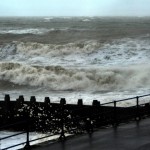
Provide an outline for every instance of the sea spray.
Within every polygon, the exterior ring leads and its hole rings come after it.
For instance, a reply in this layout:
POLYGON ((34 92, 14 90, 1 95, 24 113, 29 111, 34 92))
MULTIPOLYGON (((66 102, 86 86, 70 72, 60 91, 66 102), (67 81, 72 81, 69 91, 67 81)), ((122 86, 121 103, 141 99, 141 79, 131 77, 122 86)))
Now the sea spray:
POLYGON ((22 85, 27 85, 41 87, 46 87, 52 90, 69 90, 69 89, 77 91, 80 90, 96 90, 109 90, 113 91, 122 89, 132 89, 140 87, 145 87, 149 86, 150 82, 149 76, 150 74, 150 68, 149 64, 137 65, 139 66, 135 65, 128 67, 109 67, 87 68, 71 68, 67 67, 67 68, 59 66, 47 66, 43 67, 39 66, 32 66, 16 63, 0 63, 0 79, 15 83, 15 84, 22 85))
POLYGON ((100 99, 104 101, 120 98, 122 98, 138 94, 140 95, 149 93, 149 74, 150 46, 149 37, 150 37, 149 28, 150 18, 140 18, 136 17, 132 18, 127 18, 83 17, 57 17, 59 18, 53 17, 48 20, 42 17, 20 18, 4 18, 0 18, 1 23, 0 26, 0 80, 1 97, 8 93, 14 97, 25 94, 27 99, 32 95, 41 97, 52 95, 52 98, 68 97, 69 103, 74 103, 76 98, 85 98, 87 102, 94 99, 100 99))

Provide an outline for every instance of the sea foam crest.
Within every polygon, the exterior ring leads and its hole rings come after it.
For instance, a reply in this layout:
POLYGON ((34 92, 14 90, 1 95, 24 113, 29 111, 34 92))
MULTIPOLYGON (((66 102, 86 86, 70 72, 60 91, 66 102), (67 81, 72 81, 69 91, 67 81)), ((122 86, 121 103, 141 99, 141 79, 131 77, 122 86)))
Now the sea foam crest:
POLYGON ((43 67, 37 66, 32 66, 16 63, 0 63, 0 80, 8 81, 19 85, 28 85, 33 86, 44 87, 48 88, 52 90, 94 90, 98 91, 103 90, 121 90, 138 88, 145 87, 149 87, 150 83, 149 75, 150 73, 150 65, 144 65, 137 66, 135 66, 137 65, 120 68, 122 67, 113 67, 109 68, 109 67, 105 68, 101 67, 97 68, 87 68, 82 69, 72 68, 67 68, 59 66, 47 66, 43 67))
POLYGON ((28 54, 31 55, 44 55, 44 54, 48 55, 53 56, 68 55, 74 53, 91 53, 100 47, 101 44, 99 42, 95 41, 87 41, 83 42, 79 42, 64 44, 65 45, 45 44, 38 43, 26 42, 27 43, 22 42, 16 43, 17 47, 17 52, 22 53, 28 54))
POLYGON ((25 29, 16 29, 4 30, 0 30, 0 34, 44 34, 49 32, 55 30, 54 28, 50 29, 41 29, 43 28, 39 29, 38 28, 36 29, 32 28, 29 28, 25 29))

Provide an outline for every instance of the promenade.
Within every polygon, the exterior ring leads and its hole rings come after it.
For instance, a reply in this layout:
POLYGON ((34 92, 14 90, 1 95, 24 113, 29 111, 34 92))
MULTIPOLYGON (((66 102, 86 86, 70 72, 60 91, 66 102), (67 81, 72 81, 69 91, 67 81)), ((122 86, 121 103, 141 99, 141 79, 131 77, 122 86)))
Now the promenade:
POLYGON ((31 149, 36 150, 149 150, 150 148, 150 119, 148 118, 149 119, 144 119, 138 122, 132 122, 128 124, 121 125, 116 128, 101 129, 95 132, 91 135, 86 134, 84 135, 73 137, 69 139, 68 139, 64 142, 58 142, 51 144, 53 143, 47 142, 36 146, 31 148, 31 149))

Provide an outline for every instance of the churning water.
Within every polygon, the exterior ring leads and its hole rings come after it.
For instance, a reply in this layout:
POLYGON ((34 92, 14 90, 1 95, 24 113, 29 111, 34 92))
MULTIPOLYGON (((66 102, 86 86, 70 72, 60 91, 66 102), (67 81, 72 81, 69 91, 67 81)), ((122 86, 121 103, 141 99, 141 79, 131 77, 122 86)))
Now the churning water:
POLYGON ((14 99, 20 95, 24 95, 28 101, 31 95, 35 95, 39 101, 43 101, 45 96, 49 96, 52 101, 58 101, 61 97, 65 97, 68 103, 76 103, 78 98, 83 98, 85 103, 90 104, 92 100, 96 99, 101 101, 101 103, 112 100, 143 94, 148 94, 150 89, 150 27, 150 18, 129 18, 125 17, 121 18, 97 17, 59 17, 21 18, 17 18, 0 18, 0 97, 3 98, 5 94, 10 94, 11 98, 14 99))

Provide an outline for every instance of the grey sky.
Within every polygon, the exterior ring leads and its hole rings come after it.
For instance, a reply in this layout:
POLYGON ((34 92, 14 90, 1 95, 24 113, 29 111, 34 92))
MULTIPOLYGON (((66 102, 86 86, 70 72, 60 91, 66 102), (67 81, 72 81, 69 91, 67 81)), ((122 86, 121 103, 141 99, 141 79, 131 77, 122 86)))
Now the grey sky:
POLYGON ((150 16, 150 0, 0 0, 0 16, 150 16))

